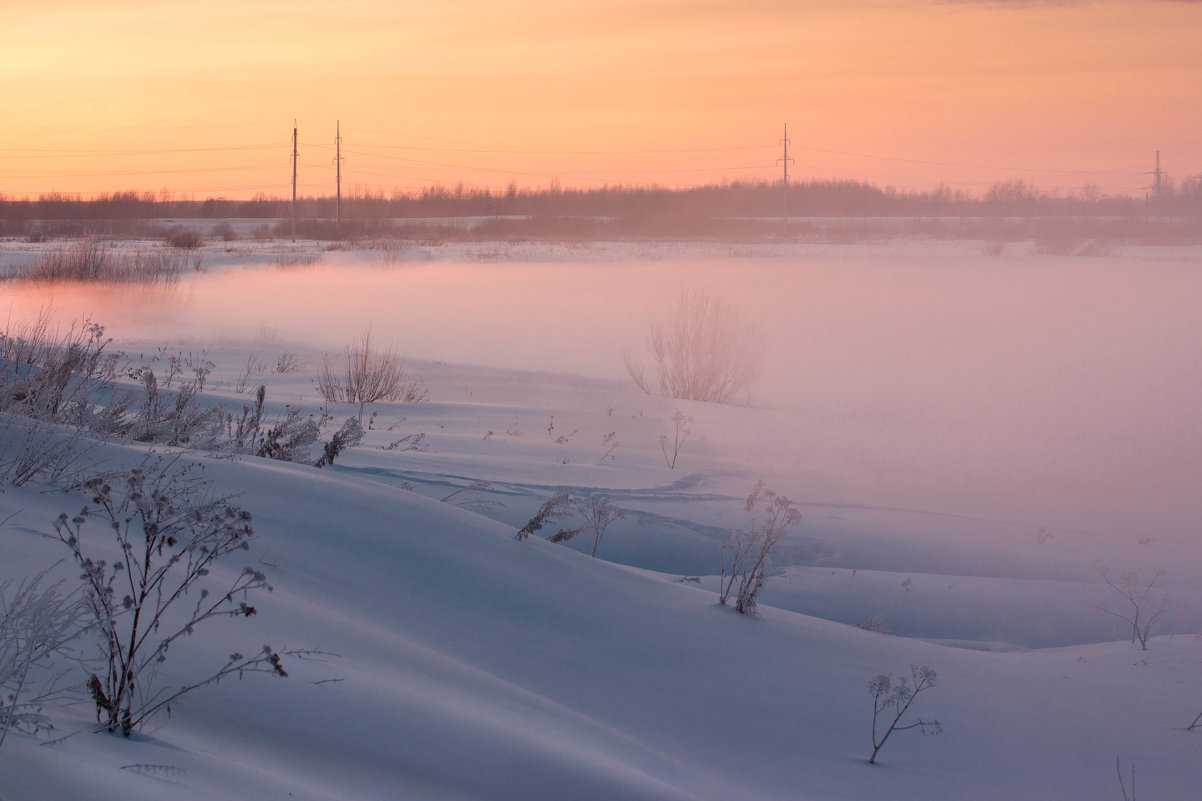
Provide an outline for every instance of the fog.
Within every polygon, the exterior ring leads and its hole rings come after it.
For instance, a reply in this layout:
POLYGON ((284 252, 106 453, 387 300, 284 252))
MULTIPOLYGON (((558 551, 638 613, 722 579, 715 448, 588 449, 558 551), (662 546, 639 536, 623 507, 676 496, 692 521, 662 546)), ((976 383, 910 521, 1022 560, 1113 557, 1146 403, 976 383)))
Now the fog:
POLYGON ((297 342, 335 351, 370 324, 380 343, 394 345, 416 363, 430 360, 624 379, 623 348, 641 356, 650 322, 662 318, 680 288, 697 288, 726 298, 765 335, 764 371, 745 399, 752 406, 778 416, 780 430, 770 443, 747 441, 736 444, 778 463, 842 472, 876 488, 874 501, 936 505, 942 511, 1146 537, 1194 535, 1202 510, 1195 498, 1202 469, 1202 437, 1199 433, 1202 283, 1196 258, 1184 251, 1146 249, 1090 258, 1039 255, 987 256, 978 244, 907 244, 799 249, 788 257, 724 257, 555 262, 418 262, 384 266, 332 259, 312 267, 233 268, 201 274, 168 288, 75 286, 7 287, 10 318, 25 319, 50 302, 61 321, 89 314, 122 343, 217 349, 227 344, 248 345, 270 355, 297 342))

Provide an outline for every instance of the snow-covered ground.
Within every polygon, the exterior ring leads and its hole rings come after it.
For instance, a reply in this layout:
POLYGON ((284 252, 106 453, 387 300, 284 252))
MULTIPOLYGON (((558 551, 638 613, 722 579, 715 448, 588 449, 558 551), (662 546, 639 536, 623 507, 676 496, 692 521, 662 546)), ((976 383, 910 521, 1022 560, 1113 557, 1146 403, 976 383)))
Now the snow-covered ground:
MULTIPOLYGON (((243 562, 266 572, 275 590, 255 596, 256 617, 214 622, 173 648, 163 670, 168 685, 217 669, 231 651, 314 647, 337 656, 288 663, 287 679, 253 675, 196 690, 165 719, 130 738, 96 733, 91 702, 52 708, 53 740, 11 734, 0 749, 0 799, 898 799, 1092 799, 1120 797, 1114 759, 1136 767, 1140 798, 1193 799, 1202 785, 1202 731, 1184 731, 1202 708, 1202 544, 1199 538, 1197 384, 1158 368, 1121 376, 1071 332, 1051 342, 1035 297, 1015 325, 1033 325, 1051 351, 1079 346, 1081 370, 1065 379, 1110 394, 1092 411, 1064 395, 1072 415, 1053 418, 1004 404, 936 426, 916 389, 854 403, 856 381, 835 370, 810 369, 807 382, 844 381, 847 387, 811 402, 716 406, 647 396, 591 358, 580 371, 546 368, 535 355, 499 366, 470 365, 423 347, 405 366, 429 391, 425 403, 370 405, 371 431, 331 469, 189 452, 212 482, 253 514, 256 534, 243 562), (778 548, 756 619, 717 604, 720 543, 752 522, 743 501, 759 480, 793 501, 803 521, 778 548), (875 673, 907 673, 913 664, 938 670, 937 685, 916 700, 913 716, 942 721, 942 735, 897 732, 869 766, 872 702, 865 685, 875 673), (1097 576, 1098 567, 1144 573, 1163 566, 1170 606, 1145 652, 1095 604, 1122 602, 1097 576), (564 545, 513 535, 561 487, 622 509, 591 559, 583 536, 564 545), (660 443, 678 410, 689 417, 689 437, 671 468, 660 443), (1146 426, 1110 416, 1118 408, 1148 417, 1146 426), (1046 435, 1053 419, 1073 421, 1063 437, 1046 435), (1000 425, 1004 436, 966 430, 980 423, 1000 425), (1128 452, 1132 465, 1100 464, 1128 452), (892 634, 858 627, 873 618, 892 634)), ((1158 249, 1052 263, 1022 249, 989 261, 978 243, 909 243, 823 250, 824 269, 883 282, 945 277, 949 293, 969 285, 957 262, 1003 302, 1026 291, 1009 278, 1047 268, 1049 293, 1074 292, 1083 273, 1128 289, 1142 266, 1174 290, 1103 294, 1107 312, 1138 344, 1173 339, 1178 370, 1195 374, 1201 339, 1182 314, 1196 298, 1199 251, 1158 249)), ((215 365, 204 400, 238 410, 261 381, 273 416, 289 404, 318 413, 314 380, 336 332, 312 335, 259 322, 169 337, 171 319, 149 325, 130 308, 139 325, 109 324, 131 356, 203 348, 215 365), (285 352, 301 369, 275 372, 285 352)), ((476 243, 408 251, 375 271, 427 264, 482 262, 585 264, 621 271, 628 262, 693 262, 707 281, 714 263, 788 266, 814 254, 783 246, 489 246, 476 243)), ((75 513, 85 498, 30 485, 0 492, 0 580, 32 574, 67 555, 62 545, 46 537, 60 512, 75 513)), ((146 447, 108 440, 88 451, 107 470, 140 463, 146 447)), ((516 318, 555 307, 539 287, 522 286, 531 306, 507 309, 516 318)), ((768 378, 803 367, 782 348, 768 365, 768 378)), ((28 314, 27 290, 8 285, 10 316, 28 314)), ((55 300, 70 320, 88 290, 55 300)), ((993 385, 981 384, 958 400, 985 403, 993 385)), ((873 317, 839 292, 857 326, 873 317)), ((868 307, 889 301, 866 284, 858 289, 868 307)), ((349 270, 368 254, 335 254, 349 270)), ((354 410, 335 405, 333 426, 354 410)), ((993 354, 994 366, 1025 355, 993 354)), ((27 258, 13 245, 3 263, 27 258)), ((965 347, 1011 342, 1001 335, 965 347)))

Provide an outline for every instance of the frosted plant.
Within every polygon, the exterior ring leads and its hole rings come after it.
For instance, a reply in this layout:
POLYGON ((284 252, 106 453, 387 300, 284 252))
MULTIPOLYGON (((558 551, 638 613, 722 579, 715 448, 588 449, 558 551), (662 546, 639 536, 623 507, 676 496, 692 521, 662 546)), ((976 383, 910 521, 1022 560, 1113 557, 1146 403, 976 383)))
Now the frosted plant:
POLYGON ((1118 609, 1113 608, 1105 602, 1099 602, 1094 608, 1131 625, 1131 644, 1139 643, 1141 650, 1146 650, 1153 628, 1167 607, 1168 599, 1166 594, 1158 590, 1157 584, 1166 574, 1164 567, 1156 567, 1148 577, 1143 577, 1132 571, 1123 571, 1117 578, 1113 578, 1104 567, 1099 567, 1097 572, 1104 583, 1117 593, 1122 599, 1118 609))
POLYGON ((404 360, 391 348, 380 350, 374 341, 370 326, 357 340, 345 346, 343 369, 340 373, 331 366, 328 356, 323 360, 323 367, 318 379, 318 391, 326 401, 331 403, 342 402, 358 404, 358 417, 362 420, 365 404, 384 400, 408 403, 425 401, 428 393, 420 380, 407 380, 404 373, 404 360))
POLYGON ((221 498, 209 498, 205 485, 191 477, 189 470, 158 462, 148 469, 135 469, 112 483, 99 477, 85 482, 91 503, 72 519, 63 513, 54 524, 55 532, 82 571, 83 591, 90 618, 98 633, 103 670, 90 676, 87 686, 96 705, 98 721, 105 728, 128 736, 159 711, 170 711, 170 705, 187 692, 233 673, 264 672, 285 675, 279 654, 268 648, 249 658, 235 652, 216 672, 177 688, 156 688, 156 672, 168 655, 171 645, 201 624, 218 617, 253 616, 257 610, 246 601, 252 590, 271 589, 263 573, 249 566, 225 581, 210 575, 218 565, 238 551, 247 550, 254 532, 250 514, 221 498), (102 529, 95 536, 114 537, 119 556, 111 563, 96 556, 101 549, 88 533, 88 520, 96 520, 102 529), (190 609, 187 599, 196 599, 190 609))
POLYGON ((732 538, 720 546, 722 561, 719 603, 725 605, 734 590, 736 610, 742 614, 753 616, 757 614, 758 595, 762 589, 771 565, 770 554, 773 547, 786 536, 787 528, 801 521, 800 513, 791 507, 792 501, 767 489, 763 481, 758 481, 745 503, 745 510, 751 512, 762 501, 766 501, 765 518, 757 525, 748 530, 737 529, 732 538))
POLYGON ((570 504, 568 511, 574 512, 582 521, 579 526, 560 530, 547 539, 552 543, 564 542, 584 533, 592 534, 592 542, 590 556, 595 556, 606 530, 613 521, 624 517, 624 512, 608 505, 608 498, 593 493, 587 502, 579 503, 569 500, 570 504))
POLYGON ((942 724, 937 720, 926 721, 921 718, 912 723, 901 725, 901 720, 918 696, 935 685, 937 672, 928 666, 912 666, 910 682, 905 676, 898 677, 895 682, 891 674, 878 674, 867 682, 867 690, 873 698, 872 731, 873 750, 868 762, 874 764, 878 753, 893 732, 918 728, 924 734, 939 734, 942 730, 942 724), (877 734, 880 728, 884 729, 883 733, 877 734))
POLYGON ((666 463, 669 469, 674 469, 680 452, 691 433, 686 427, 693 420, 678 409, 672 417, 674 432, 672 439, 671 452, 669 456, 669 436, 661 435, 659 439, 666 463))
POLYGON ((53 728, 42 712, 42 703, 55 693, 57 682, 62 676, 52 663, 57 657, 78 661, 78 655, 69 648, 87 629, 87 612, 78 593, 62 593, 62 581, 46 586, 48 570, 23 580, 14 586, 11 579, 0 584, 0 747, 11 730, 32 734, 53 728))

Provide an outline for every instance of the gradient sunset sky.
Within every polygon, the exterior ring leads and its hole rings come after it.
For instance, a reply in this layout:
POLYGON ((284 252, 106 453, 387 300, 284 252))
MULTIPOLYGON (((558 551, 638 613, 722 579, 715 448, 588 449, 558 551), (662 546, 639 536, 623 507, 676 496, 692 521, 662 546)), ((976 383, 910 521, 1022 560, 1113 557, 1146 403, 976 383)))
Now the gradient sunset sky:
POLYGON ((4 0, 0 7, 0 86, 4 86, 4 113, 0 121, 0 194, 18 197, 53 191, 86 194, 132 190, 234 197, 289 194, 292 121, 300 128, 300 193, 333 194, 335 123, 342 121, 344 192, 414 190, 436 182, 488 187, 625 184, 687 186, 731 179, 779 180, 781 126, 789 124, 792 179, 852 179, 905 188, 953 187, 981 194, 992 181, 1017 179, 1064 194, 1094 183, 1104 191, 1143 195, 1157 148, 1172 180, 1202 173, 1202 2, 1175 0, 1056 2, 721 0, 502 0, 4 0))

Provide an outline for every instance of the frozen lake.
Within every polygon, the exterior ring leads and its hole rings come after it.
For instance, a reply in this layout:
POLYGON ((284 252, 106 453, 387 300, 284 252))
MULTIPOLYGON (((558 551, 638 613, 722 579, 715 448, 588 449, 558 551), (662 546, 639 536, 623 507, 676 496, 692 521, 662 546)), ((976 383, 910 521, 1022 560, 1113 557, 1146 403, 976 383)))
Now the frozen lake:
POLYGON ((237 267, 210 270, 168 288, 78 286, 4 287, 8 315, 18 321, 50 303, 61 321, 89 314, 122 343, 194 348, 251 347, 265 356, 300 345, 335 351, 370 324, 380 344, 392 344, 417 364, 423 359, 624 379, 622 349, 642 355, 649 322, 661 318, 681 288, 697 288, 728 299, 766 334, 764 374, 751 390, 750 403, 780 411, 782 431, 764 457, 851 471, 912 497, 921 489, 972 500, 964 508, 1031 519, 1130 533, 1132 537, 1193 536, 1202 507, 1195 498, 1202 469, 1202 438, 1196 416, 1202 405, 1202 259, 1198 250, 1132 249, 1090 258, 1021 253, 988 256, 980 243, 903 243, 886 245, 798 247, 787 253, 745 255, 664 249, 623 259, 591 257, 586 246, 574 260, 463 260, 450 257, 382 264, 335 252, 310 267, 237 267))

